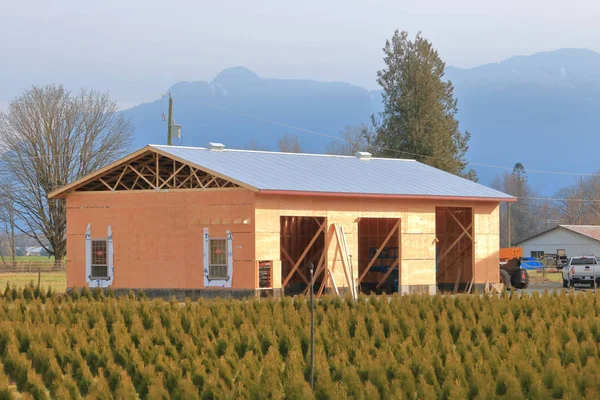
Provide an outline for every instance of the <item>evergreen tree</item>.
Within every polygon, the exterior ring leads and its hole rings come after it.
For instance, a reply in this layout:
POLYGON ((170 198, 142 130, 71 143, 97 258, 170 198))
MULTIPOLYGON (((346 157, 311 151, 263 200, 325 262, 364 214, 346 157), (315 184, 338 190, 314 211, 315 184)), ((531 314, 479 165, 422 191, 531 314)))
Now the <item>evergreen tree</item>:
POLYGON ((384 109, 379 115, 381 120, 373 118, 377 131, 376 142, 378 155, 389 157, 413 158, 432 166, 477 181, 475 170, 468 169, 464 157, 468 149, 469 132, 461 133, 455 116, 458 110, 457 101, 454 97, 454 88, 451 82, 444 79, 445 64, 430 42, 418 33, 414 41, 410 40, 406 31, 396 31, 391 40, 386 41, 384 49, 386 67, 378 72, 378 82, 383 89, 382 98, 384 109))

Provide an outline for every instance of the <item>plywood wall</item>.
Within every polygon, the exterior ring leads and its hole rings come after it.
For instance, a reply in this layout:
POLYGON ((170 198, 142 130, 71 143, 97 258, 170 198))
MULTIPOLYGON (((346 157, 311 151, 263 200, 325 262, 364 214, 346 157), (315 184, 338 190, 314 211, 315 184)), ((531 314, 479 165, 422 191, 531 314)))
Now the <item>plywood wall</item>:
MULTIPOLYGON (((358 255, 358 223, 361 218, 398 218, 402 219, 401 228, 402 264, 400 279, 403 285, 435 284, 435 203, 390 199, 340 198, 291 196, 258 195, 256 202, 256 259, 266 259, 279 260, 279 216, 309 216, 326 217, 328 225, 326 241, 329 245, 327 261, 334 274, 338 286, 343 287, 347 286, 333 227, 333 223, 339 223, 345 230, 349 253, 353 255, 354 267, 354 279, 358 277, 357 259, 358 255)), ((274 277, 282 272, 274 270, 274 277)))
POLYGON ((499 204, 481 203, 474 206, 474 222, 475 244, 474 252, 475 260, 475 283, 483 283, 487 280, 492 283, 499 283, 499 249, 500 245, 499 230, 499 204))
POLYGON ((81 287, 85 285, 85 232, 87 225, 91 224, 92 238, 107 238, 107 226, 111 224, 114 240, 114 288, 203 288, 203 229, 208 226, 211 237, 225 237, 227 229, 233 233, 233 288, 254 288, 258 286, 255 264, 254 243, 254 193, 244 189, 230 189, 223 191, 155 192, 151 191, 121 192, 115 193, 91 192, 72 193, 67 200, 67 287, 81 287))

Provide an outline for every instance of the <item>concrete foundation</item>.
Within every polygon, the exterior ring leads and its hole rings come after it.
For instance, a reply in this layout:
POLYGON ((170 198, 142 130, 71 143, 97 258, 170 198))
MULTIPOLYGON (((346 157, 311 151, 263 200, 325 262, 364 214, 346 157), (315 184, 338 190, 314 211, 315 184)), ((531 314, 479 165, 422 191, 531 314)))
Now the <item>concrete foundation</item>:
POLYGON ((429 285, 401 285, 399 288, 399 292, 401 295, 420 294, 435 295, 437 290, 436 284, 431 284, 429 285))
MULTIPOLYGON (((253 297, 257 297, 259 291, 252 289, 226 289, 222 288, 208 289, 145 289, 133 288, 129 289, 122 288, 118 289, 112 289, 115 297, 126 296, 132 291, 136 296, 142 291, 147 298, 160 298, 166 300, 171 300, 174 296, 177 301, 183 301, 187 298, 194 300, 201 298, 235 298, 239 299, 253 297)), ((105 295, 111 290, 111 289, 102 289, 105 295)), ((70 293, 73 289, 69 288, 66 293, 70 293)), ((77 290, 82 291, 78 287, 77 290)), ((92 291, 95 289, 89 289, 92 291)))

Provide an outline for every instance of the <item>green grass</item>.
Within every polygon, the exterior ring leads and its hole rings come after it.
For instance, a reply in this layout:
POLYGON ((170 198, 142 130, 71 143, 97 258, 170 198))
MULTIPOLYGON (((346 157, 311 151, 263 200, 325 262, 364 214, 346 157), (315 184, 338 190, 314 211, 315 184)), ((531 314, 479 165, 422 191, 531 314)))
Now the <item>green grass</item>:
MULTIPOLYGON (((8 282, 11 286, 15 285, 16 287, 21 288, 27 285, 32 281, 37 285, 38 277, 38 273, 0 273, 0 290, 3 291, 8 282)), ((42 272, 41 277, 41 285, 45 290, 50 286, 54 292, 66 292, 66 273, 63 271, 60 272, 42 272)))

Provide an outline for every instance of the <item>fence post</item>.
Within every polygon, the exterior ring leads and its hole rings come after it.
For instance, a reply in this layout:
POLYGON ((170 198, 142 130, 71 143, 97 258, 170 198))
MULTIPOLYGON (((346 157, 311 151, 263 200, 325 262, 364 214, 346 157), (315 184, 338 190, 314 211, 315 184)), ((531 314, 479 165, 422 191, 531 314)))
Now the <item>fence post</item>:
POLYGON ((42 266, 38 267, 38 282, 37 286, 39 290, 40 289, 41 279, 41 267, 42 266))

